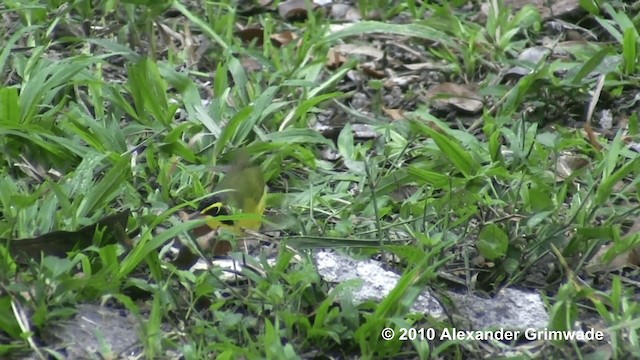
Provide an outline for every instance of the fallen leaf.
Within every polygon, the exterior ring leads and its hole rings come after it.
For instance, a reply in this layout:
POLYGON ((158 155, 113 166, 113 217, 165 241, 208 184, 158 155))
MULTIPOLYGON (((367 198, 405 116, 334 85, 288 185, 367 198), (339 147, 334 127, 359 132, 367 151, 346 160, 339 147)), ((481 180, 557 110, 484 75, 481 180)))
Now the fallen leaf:
POLYGON ((271 41, 273 45, 278 47, 286 45, 290 43, 298 38, 296 34, 290 31, 284 31, 284 32, 273 34, 270 37, 271 41))
POLYGON ((376 60, 381 60, 384 56, 384 52, 377 48, 370 45, 358 44, 340 44, 342 45, 337 45, 332 48, 335 51, 345 55, 360 55, 374 58, 376 60))
POLYGON ((384 113, 388 115, 393 121, 398 121, 404 119, 403 109, 391 109, 385 108, 383 107, 382 109, 384 113))
MULTIPOLYGON (((616 243, 610 241, 610 243, 602 246, 588 263, 585 268, 588 273, 601 272, 609 272, 621 269, 625 267, 635 267, 640 266, 640 246, 636 246, 615 256, 615 247, 616 243)), ((626 242, 624 238, 628 238, 630 236, 636 236, 640 230, 640 219, 636 219, 631 227, 627 231, 622 242, 626 242)))
POLYGON ((595 33, 585 28, 575 24, 560 19, 556 17, 552 20, 545 22, 544 26, 548 30, 551 35, 558 35, 565 34, 565 39, 569 41, 585 41, 590 40, 597 41, 598 39, 595 33))
POLYGON ((307 0, 287 0, 278 4, 278 11, 281 17, 289 21, 303 21, 307 19, 308 15, 307 12, 313 10, 319 6, 315 4, 309 4, 307 0))
POLYGON ((587 136, 589 143, 597 150, 601 151, 603 148, 601 144, 597 141, 597 137, 591 126, 589 122, 585 122, 584 127, 585 132, 587 136))
POLYGON ((104 244, 112 244, 118 242, 129 248, 133 246, 125 233, 130 213, 130 211, 126 210, 105 217, 94 224, 86 226, 76 231, 53 231, 33 238, 15 239, 9 241, 5 239, 0 239, 0 243, 9 244, 8 250, 16 262, 26 264, 32 259, 37 261, 40 260, 42 254, 46 256, 66 257, 67 253, 71 251, 76 247, 80 249, 93 245, 93 240, 96 230, 101 229, 106 229, 104 240, 104 244))
POLYGON ((236 32, 236 35, 245 43, 249 43, 254 40, 256 40, 256 44, 259 46, 263 45, 264 29, 261 27, 248 27, 243 29, 236 32))
POLYGON ((244 69, 248 72, 252 72, 261 71, 263 67, 262 68, 262 64, 255 59, 251 57, 246 56, 241 58, 241 64, 244 69))
POLYGON ((372 66, 364 65, 364 64, 360 66, 360 68, 363 72, 364 73, 369 76, 378 79, 382 79, 386 77, 385 73, 376 69, 371 65, 372 66))
POLYGON ((601 93, 604 85, 605 79, 605 75, 600 75, 597 82, 595 87, 591 92, 591 97, 586 116, 585 121, 587 124, 590 123, 597 104, 600 98, 601 93))
POLYGON ((327 55, 327 61, 326 59, 325 65, 327 68, 332 70, 337 68, 343 65, 347 60, 346 56, 336 51, 332 48, 330 48, 327 55))
POLYGON ((569 177, 576 171, 588 165, 589 165, 589 161, 582 157, 575 155, 562 155, 557 158, 556 164, 556 170, 557 180, 561 180, 565 179, 569 177))
POLYGON ((355 140, 367 140, 376 138, 378 135, 377 133, 370 125, 366 124, 353 124, 351 125, 355 140))
MULTIPOLYGON (((331 69, 335 69, 345 63, 348 55, 358 55, 373 58, 373 61, 378 61, 384 57, 384 51, 369 45, 353 44, 342 44, 330 48, 328 52, 326 66, 331 69)), ((376 70, 374 65, 362 64, 361 69, 368 75, 380 79, 387 77, 384 73, 376 70)))
POLYGON ((388 88, 391 88, 395 86, 403 87, 407 87, 410 84, 420 79, 420 76, 416 75, 407 75, 403 76, 394 76, 388 79, 384 82, 384 86, 388 88))
POLYGON ((195 65, 199 62, 202 57, 204 53, 200 52, 199 50, 202 45, 195 36, 193 36, 190 30, 190 26, 183 24, 183 38, 184 40, 183 45, 186 52, 189 60, 188 62, 189 66, 195 65))
POLYGON ((528 63, 529 67, 519 66, 515 66, 506 71, 504 77, 521 77, 531 73, 532 69, 537 64, 549 54, 551 50, 543 46, 536 46, 534 47, 526 48, 519 54, 517 59, 522 62, 528 63))
POLYGON ((453 83, 441 83, 428 90, 426 95, 434 107, 442 109, 451 106, 470 113, 476 113, 482 110, 484 105, 479 95, 473 90, 467 86, 453 83))
MULTIPOLYGON (((376 138, 378 136, 377 132, 369 125, 356 123, 351 125, 355 141, 356 140, 368 140, 376 138)), ((336 139, 344 127, 340 125, 331 125, 323 124, 316 122, 313 126, 314 130, 319 132, 324 137, 332 139, 336 139)), ((337 123, 337 124, 349 122, 349 118, 341 118, 343 117, 331 121, 337 123)))
POLYGON ((273 0, 259 0, 250 2, 244 1, 239 1, 235 10, 238 15, 245 17, 254 17, 258 15, 273 11, 273 0))
POLYGON ((610 243, 601 247, 589 263, 585 266, 585 270, 589 273, 602 272, 610 272, 622 269, 626 267, 635 267, 640 266, 640 248, 636 247, 620 254, 608 261, 605 260, 607 256, 613 250, 615 243, 610 243))
POLYGON ((184 40, 174 31, 171 28, 159 21, 156 21, 156 27, 160 36, 165 46, 167 46, 172 52, 177 53, 178 51, 176 45, 172 39, 176 39, 181 42, 184 40))
POLYGON ((402 64, 407 69, 415 71, 427 70, 428 71, 435 71, 450 72, 454 70, 455 66, 451 64, 438 64, 430 62, 422 62, 424 63, 402 64))

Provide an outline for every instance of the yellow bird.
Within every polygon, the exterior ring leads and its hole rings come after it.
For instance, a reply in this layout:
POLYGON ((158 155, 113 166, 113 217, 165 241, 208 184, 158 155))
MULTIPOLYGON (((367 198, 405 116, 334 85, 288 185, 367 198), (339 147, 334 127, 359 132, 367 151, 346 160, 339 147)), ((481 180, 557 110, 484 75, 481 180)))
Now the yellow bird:
POLYGON ((206 223, 213 229, 222 228, 230 228, 235 234, 242 235, 244 228, 255 231, 259 230, 261 223, 261 217, 264 212, 266 197, 266 187, 263 173, 260 167, 251 165, 246 152, 241 152, 237 155, 233 165, 217 187, 214 195, 202 201, 199 206, 200 213, 211 217, 206 223), (250 215, 236 221, 219 221, 216 217, 223 215, 229 215, 229 207, 244 214, 250 215))
MULTIPOLYGON (((262 216, 265 209, 267 192, 263 173, 261 167, 251 165, 246 152, 240 151, 224 177, 216 187, 213 195, 201 201, 198 207, 198 211, 189 218, 201 215, 207 216, 206 226, 194 229, 193 233, 196 238, 204 238, 208 235, 214 235, 214 238, 203 241, 199 241, 199 245, 202 250, 218 255, 223 255, 231 251, 232 247, 228 241, 215 238, 215 234, 211 234, 212 230, 224 229, 239 236, 244 236, 244 229, 259 231, 262 221, 262 216), (232 215, 238 219, 231 220, 219 218, 219 217, 232 215)), ((178 267, 190 267, 197 260, 197 256, 190 251, 187 247, 183 247, 175 262, 178 267)))

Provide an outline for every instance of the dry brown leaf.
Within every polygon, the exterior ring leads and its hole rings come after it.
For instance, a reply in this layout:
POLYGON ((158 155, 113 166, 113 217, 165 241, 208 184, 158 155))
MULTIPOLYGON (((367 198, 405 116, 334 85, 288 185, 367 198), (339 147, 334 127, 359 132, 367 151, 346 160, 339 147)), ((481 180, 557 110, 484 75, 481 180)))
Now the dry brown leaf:
MULTIPOLYGON (((345 63, 348 55, 358 55, 372 58, 376 61, 382 59, 384 56, 384 52, 379 49, 369 45, 351 44, 340 44, 329 49, 327 63, 326 61, 326 66, 331 69, 335 69, 345 63)), ((363 64, 361 68, 366 75, 376 78, 381 79, 386 76, 383 72, 377 71, 373 65, 363 64)))
POLYGON ((474 90, 467 86, 453 83, 441 83, 428 90, 426 95, 428 99, 430 99, 436 107, 444 107, 451 106, 470 113, 476 113, 482 110, 484 105, 481 98, 474 90))
POLYGON ((307 0, 287 0, 278 4, 278 11, 281 17, 289 21, 301 21, 306 20, 308 11, 314 10, 318 6, 315 4, 309 4, 307 0))
POLYGON ((246 56, 241 58, 241 64, 244 69, 248 72, 252 72, 261 71, 262 69, 262 64, 255 59, 251 57, 246 56))
POLYGON ((383 107, 382 109, 384 113, 388 115, 393 121, 398 121, 404 119, 404 114, 402 109, 390 109, 383 107))
POLYGON ((37 163, 31 162, 26 158, 24 154, 21 154, 20 156, 23 162, 19 163, 15 163, 14 165, 22 170, 26 174, 40 183, 45 181, 48 177, 48 173, 41 164, 37 163))
POLYGON ((243 17, 255 17, 275 10, 273 0, 253 0, 251 1, 239 1, 236 5, 235 11, 239 15, 243 17))
POLYGON ((359 140, 367 140, 376 138, 378 135, 377 133, 370 125, 366 124, 357 124, 357 123, 351 125, 353 131, 354 137, 354 139, 359 140))
POLYGON ((359 44, 341 44, 333 47, 333 50, 341 53, 345 55, 361 55, 374 58, 376 60, 381 60, 384 56, 384 52, 377 48, 369 45, 359 44))
POLYGON ((404 67, 409 70, 416 71, 420 71, 424 70, 431 71, 440 71, 444 69, 450 69, 452 65, 444 65, 438 64, 431 62, 422 62, 424 63, 403 64, 404 67))
POLYGON ((576 171, 588 165, 589 165, 589 161, 581 156, 573 155, 563 155, 559 156, 556 162, 556 170, 557 180, 562 180, 567 178, 573 174, 576 171))
POLYGON ((187 23, 186 27, 183 23, 183 29, 184 47, 187 54, 188 54, 189 64, 191 66, 198 63, 202 57, 203 53, 200 53, 199 50, 200 44, 192 34, 190 30, 190 27, 187 23))
POLYGON ((613 247, 615 243, 610 243, 606 245, 603 245, 586 267, 585 270, 590 273, 601 272, 609 272, 622 269, 626 267, 635 267, 640 266, 640 250, 639 246, 616 256, 611 261, 605 262, 603 259, 613 247))
POLYGON ((172 52, 177 53, 178 51, 172 39, 172 38, 176 39, 182 43, 182 38, 169 27, 161 22, 157 20, 156 26, 161 39, 166 46, 170 48, 172 52))
POLYGON ((589 142, 596 150, 601 151, 603 148, 601 144, 597 141, 597 137, 591 126, 589 122, 585 122, 584 127, 585 132, 587 136, 589 142))
POLYGON ((605 80, 605 74, 600 75, 595 87, 591 93, 592 96, 589 105, 585 121, 587 125, 590 123, 595 109, 598 102, 600 98, 601 92, 603 88, 605 80))
POLYGON ((364 64, 360 66, 360 68, 363 72, 364 73, 369 76, 378 79, 382 79, 386 77, 385 73, 376 69, 372 66, 364 65, 364 64))
MULTIPOLYGON (((608 272, 618 270, 627 267, 635 267, 640 266, 640 246, 637 246, 614 257, 611 261, 605 260, 612 255, 610 253, 615 245, 616 244, 612 242, 606 245, 602 245, 598 251, 590 261, 585 268, 589 273, 600 272, 608 272)), ((633 236, 640 232, 640 219, 636 219, 633 224, 626 233, 625 237, 633 236)))
POLYGON ((238 31, 236 31, 236 35, 245 43, 249 43, 254 40, 256 40, 256 44, 259 46, 263 45, 264 29, 258 26, 256 27, 248 27, 238 31))
POLYGON ((404 76, 394 76, 388 79, 384 82, 384 86, 388 88, 391 88, 395 86, 404 87, 402 88, 406 87, 410 84, 420 79, 420 76, 416 75, 406 75, 404 76))
POLYGON ((296 34, 290 31, 284 31, 284 32, 273 34, 270 37, 271 41, 273 45, 278 47, 286 45, 290 43, 298 38, 296 34))
POLYGON ((328 52, 327 57, 325 64, 328 68, 332 70, 337 68, 344 64, 347 60, 345 56, 331 48, 328 52))

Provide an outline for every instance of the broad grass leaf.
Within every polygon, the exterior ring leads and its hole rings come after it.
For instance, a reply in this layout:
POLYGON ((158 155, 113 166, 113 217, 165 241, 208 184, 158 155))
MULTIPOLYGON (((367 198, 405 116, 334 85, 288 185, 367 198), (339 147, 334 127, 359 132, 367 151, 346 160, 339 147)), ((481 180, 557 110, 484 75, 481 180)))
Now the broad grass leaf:
POLYGON ((608 55, 614 50, 611 48, 604 48, 591 57, 588 61, 584 63, 580 69, 576 74, 571 81, 572 84, 576 85, 580 83, 584 78, 592 72, 600 65, 607 55, 608 55))
POLYGON ((53 99, 64 86, 68 86, 70 81, 89 66, 95 64, 96 57, 78 56, 56 62, 40 59, 36 62, 29 74, 28 80, 23 85, 20 94, 21 124, 27 124, 36 121, 36 114, 42 111, 42 107, 51 105, 53 99))
POLYGON ((265 141, 269 141, 294 144, 323 144, 335 149, 334 143, 317 132, 311 129, 303 129, 287 128, 286 130, 270 133, 265 135, 265 141))
POLYGON ((238 146, 247 140, 248 137, 253 130, 255 126, 259 124, 259 121, 268 117, 272 113, 267 109, 275 110, 270 107, 279 89, 277 86, 270 86, 262 92, 258 98, 254 102, 252 108, 252 112, 248 118, 240 124, 234 136, 234 144, 238 146))
POLYGON ((476 175, 480 167, 474 160, 470 154, 454 139, 435 130, 417 121, 413 121, 417 125, 417 129, 432 138, 438 147, 457 169, 467 178, 472 177, 476 175))
POLYGON ((171 112, 167 97, 168 86, 161 76, 157 66, 150 58, 143 58, 128 69, 128 85, 133 98, 137 114, 139 119, 149 126, 153 127, 154 121, 148 117, 147 113, 151 115, 155 120, 159 122, 166 128, 168 128, 173 118, 173 113, 171 112))
POLYGON ((605 203, 614 190, 615 185, 628 175, 633 172, 637 175, 638 171, 640 170, 639 166, 640 162, 638 157, 626 163, 622 168, 612 174, 602 181, 596 192, 595 200, 597 204, 601 205, 605 203))
POLYGON ((488 224, 481 229, 476 245, 477 249, 482 256, 489 260, 495 260, 503 257, 506 255, 509 244, 508 235, 496 224, 488 224))
POLYGON ((17 88, 12 88, 4 87, 0 89, 0 122, 17 123, 20 118, 20 108, 18 90, 17 88))
POLYGON ((131 175, 130 160, 128 156, 122 156, 115 164, 91 190, 84 198, 81 202, 76 212, 76 217, 81 218, 86 217, 94 212, 107 206, 111 200, 115 199, 122 191, 131 175))

